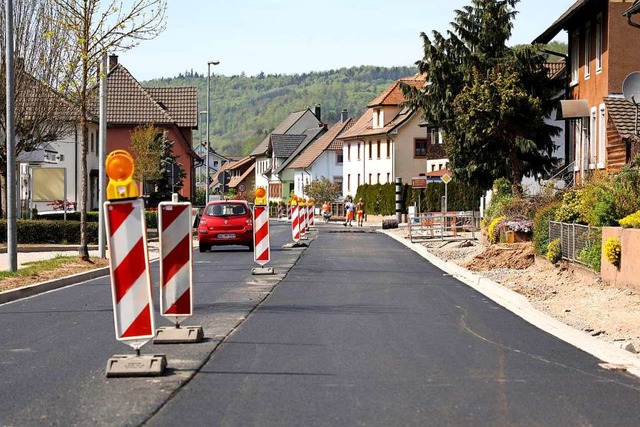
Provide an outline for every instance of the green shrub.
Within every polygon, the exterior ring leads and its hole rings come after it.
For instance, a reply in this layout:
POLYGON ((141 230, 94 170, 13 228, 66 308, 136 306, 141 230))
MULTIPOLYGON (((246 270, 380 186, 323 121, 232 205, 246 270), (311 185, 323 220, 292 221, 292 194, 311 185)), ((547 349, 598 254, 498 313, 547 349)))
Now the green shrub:
POLYGON ((625 217, 619 220, 619 225, 623 227, 624 228, 640 228, 640 211, 638 211, 625 217))
POLYGON ((586 247, 582 249, 578 255, 578 259, 585 264, 595 271, 599 272, 601 268, 602 242, 601 244, 601 233, 598 229, 598 231, 592 231, 589 237, 589 243, 586 247))
MULTIPOLYGON (((37 214, 33 219, 44 220, 64 220, 64 212, 60 211, 60 212, 53 213, 45 215, 37 214)), ((99 222, 99 212, 95 211, 88 211, 87 214, 87 222, 99 222)), ((72 212, 68 212, 66 216, 66 221, 80 221, 80 212, 76 211, 72 212)))
POLYGON ((539 255, 543 255, 547 253, 547 247, 549 239, 549 222, 554 219, 555 213, 559 206, 559 201, 539 208, 536 213, 534 218, 533 233, 533 238, 534 252, 539 255))
POLYGON ((157 210, 145 210, 145 215, 146 227, 149 228, 158 228, 157 210))
POLYGON ((559 238, 558 238, 549 242, 547 249, 546 257, 550 262, 554 263, 554 264, 562 259, 561 242, 559 238))
POLYGON ((621 253, 621 243, 619 239, 615 237, 611 237, 605 242, 604 251, 605 258, 612 264, 617 267, 620 265, 621 253))
MULTIPOLYGON (((41 220, 22 220, 18 219, 16 222, 18 244, 80 244, 80 223, 77 221, 49 220, 45 221, 41 220)), ((98 242, 98 222, 87 222, 87 243, 94 244, 98 242)), ((6 219, 0 220, 0 243, 6 243, 7 239, 6 232, 6 219)))

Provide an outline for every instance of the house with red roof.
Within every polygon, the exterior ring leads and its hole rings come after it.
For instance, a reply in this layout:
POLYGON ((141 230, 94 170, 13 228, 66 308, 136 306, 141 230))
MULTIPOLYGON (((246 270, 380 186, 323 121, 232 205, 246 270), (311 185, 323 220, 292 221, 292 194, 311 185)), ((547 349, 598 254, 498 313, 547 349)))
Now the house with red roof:
MULTIPOLYGON (((117 149, 131 150, 131 135, 135 128, 141 125, 151 124, 165 132, 169 140, 173 142, 172 151, 176 158, 176 162, 186 175, 183 181, 184 185, 178 193, 190 201, 195 197, 195 163, 200 159, 192 147, 193 131, 198 125, 197 87, 143 87, 118 60, 118 56, 112 55, 109 59, 109 71, 107 75, 107 153, 117 149)), ((91 171, 92 175, 91 186, 97 186, 97 171, 91 171)), ((141 195, 142 183, 139 183, 141 195)))
POLYGON ((634 124, 637 114, 635 106, 623 97, 623 83, 628 75, 640 69, 640 58, 637 54, 637 47, 640 42, 640 30, 633 28, 631 16, 638 11, 638 2, 618 0, 577 0, 541 34, 532 41, 536 43, 548 43, 564 30, 568 33, 567 78, 567 97, 561 103, 558 117, 566 121, 565 131, 568 150, 568 161, 578 182, 586 178, 592 171, 601 170, 615 173, 630 160, 637 149, 632 141, 635 134, 634 124))
POLYGON ((426 174, 429 168, 428 161, 433 159, 438 168, 446 168, 446 162, 438 162, 437 158, 430 159, 427 154, 431 151, 436 155, 436 150, 428 150, 428 146, 442 143, 439 130, 436 126, 425 126, 417 111, 404 106, 405 99, 400 86, 401 82, 417 87, 423 86, 426 81, 422 75, 398 80, 391 85, 368 105, 364 114, 347 130, 337 138, 343 142, 343 196, 355 196, 359 186, 365 184, 382 184, 394 182, 396 177, 401 177, 404 183, 411 182, 412 177, 426 174))

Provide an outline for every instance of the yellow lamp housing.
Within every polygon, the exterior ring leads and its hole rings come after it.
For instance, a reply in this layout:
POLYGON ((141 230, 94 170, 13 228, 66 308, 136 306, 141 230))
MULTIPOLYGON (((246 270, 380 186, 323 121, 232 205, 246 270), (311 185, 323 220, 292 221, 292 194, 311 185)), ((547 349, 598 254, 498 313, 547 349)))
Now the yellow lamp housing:
POLYGON ((138 190, 135 181, 133 181, 134 165, 134 160, 130 153, 125 150, 115 150, 107 155, 105 162, 105 171, 109 179, 106 189, 106 198, 109 200, 126 199, 138 197, 138 190))
POLYGON ((261 187, 258 187, 255 191, 255 195, 254 204, 260 206, 265 206, 267 203, 266 193, 266 189, 261 187))

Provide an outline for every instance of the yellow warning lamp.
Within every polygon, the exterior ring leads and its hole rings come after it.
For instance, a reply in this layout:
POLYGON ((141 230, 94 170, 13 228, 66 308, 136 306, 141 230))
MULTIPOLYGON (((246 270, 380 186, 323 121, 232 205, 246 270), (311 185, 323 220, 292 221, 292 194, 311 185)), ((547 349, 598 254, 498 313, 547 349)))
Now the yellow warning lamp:
POLYGON ((297 203, 298 199, 296 195, 295 194, 291 196, 291 198, 290 202, 291 206, 297 206, 297 203))
POLYGON ((105 163, 105 171, 109 178, 109 182, 106 188, 106 198, 109 200, 134 198, 138 197, 138 190, 136 184, 133 180, 134 166, 134 160, 130 153, 124 150, 115 150, 108 154, 105 163))
POLYGON ((300 198, 298 201, 300 206, 306 206, 306 199, 304 198, 300 198))
POLYGON ((265 188, 259 187, 255 190, 255 195, 254 204, 260 206, 265 206, 267 203, 266 196, 266 192, 265 188))
POLYGON ((307 205, 309 207, 313 207, 314 205, 314 199, 310 198, 309 200, 308 198, 307 205))

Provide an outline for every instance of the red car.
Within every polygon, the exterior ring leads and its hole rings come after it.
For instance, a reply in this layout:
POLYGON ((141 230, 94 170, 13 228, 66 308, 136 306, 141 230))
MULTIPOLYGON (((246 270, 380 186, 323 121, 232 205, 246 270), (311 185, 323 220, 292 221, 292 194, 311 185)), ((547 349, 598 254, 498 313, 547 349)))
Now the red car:
POLYGON ((212 246, 221 245, 243 245, 253 249, 253 216, 252 211, 247 202, 243 200, 220 200, 208 203, 204 209, 199 224, 198 229, 199 251, 203 252, 210 250, 212 246))

